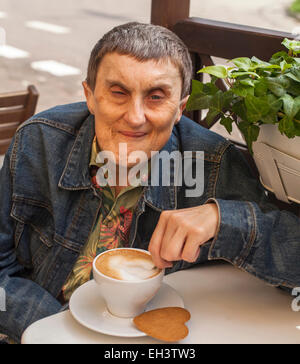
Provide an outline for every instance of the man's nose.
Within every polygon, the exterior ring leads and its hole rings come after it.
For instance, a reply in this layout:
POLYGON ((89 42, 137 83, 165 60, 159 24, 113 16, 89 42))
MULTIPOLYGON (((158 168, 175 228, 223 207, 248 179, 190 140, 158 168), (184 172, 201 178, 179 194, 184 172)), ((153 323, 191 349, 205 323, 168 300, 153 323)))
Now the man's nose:
POLYGON ((136 99, 132 99, 128 106, 127 113, 126 111, 125 118, 126 122, 131 126, 136 128, 143 125, 146 121, 145 111, 143 103, 143 102, 144 101, 137 98, 136 99))

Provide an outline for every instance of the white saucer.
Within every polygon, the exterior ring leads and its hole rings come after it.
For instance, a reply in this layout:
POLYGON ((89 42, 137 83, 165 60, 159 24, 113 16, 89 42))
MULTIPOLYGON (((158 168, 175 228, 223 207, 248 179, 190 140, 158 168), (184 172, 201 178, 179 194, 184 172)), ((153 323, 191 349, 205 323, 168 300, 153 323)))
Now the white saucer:
MULTIPOLYGON (((138 330, 133 323, 131 318, 120 318, 113 315, 107 310, 106 305, 97 285, 94 280, 90 280, 75 290, 70 299, 69 304, 70 311, 75 320, 79 322, 82 325, 92 330, 100 333, 114 336, 131 337, 137 337, 146 336, 146 334, 138 330)), ((146 311, 158 308, 167 307, 184 307, 183 299, 179 295, 174 289, 165 283, 164 282, 156 295, 148 304, 146 308, 146 311)))

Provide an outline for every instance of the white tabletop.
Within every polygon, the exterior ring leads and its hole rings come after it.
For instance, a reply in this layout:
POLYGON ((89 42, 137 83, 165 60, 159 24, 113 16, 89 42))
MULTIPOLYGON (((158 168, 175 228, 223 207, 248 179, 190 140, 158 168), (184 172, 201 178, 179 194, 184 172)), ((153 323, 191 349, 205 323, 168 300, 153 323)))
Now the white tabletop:
MULTIPOLYGON (((262 281, 228 264, 207 264, 171 274, 165 277, 164 282, 175 288, 184 300, 185 306, 191 313, 191 319, 187 324, 190 334, 179 343, 185 344, 212 343, 300 343, 300 312, 292 311, 292 302, 294 298, 286 292, 268 285, 262 281)), ((122 343, 140 344, 149 343, 156 344, 162 342, 148 337, 128 338, 105 335, 89 330, 75 321, 68 310, 33 323, 23 334, 22 343, 26 344, 37 343, 94 343, 113 344, 122 343)))

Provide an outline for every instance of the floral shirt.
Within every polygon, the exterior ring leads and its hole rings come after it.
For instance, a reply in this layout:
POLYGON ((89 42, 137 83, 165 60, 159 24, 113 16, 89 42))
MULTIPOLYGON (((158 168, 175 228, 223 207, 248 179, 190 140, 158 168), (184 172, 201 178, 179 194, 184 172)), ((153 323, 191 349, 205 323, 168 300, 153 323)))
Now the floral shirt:
POLYGON ((90 165, 91 178, 94 186, 102 192, 102 202, 97 221, 91 233, 88 241, 83 248, 79 257, 75 265, 62 290, 63 296, 65 301, 69 300, 71 295, 75 289, 92 278, 92 263, 95 256, 106 250, 114 248, 125 247, 129 244, 128 238, 134 209, 143 191, 143 186, 131 186, 124 188, 116 198, 114 189, 109 186, 101 187, 97 184, 96 175, 98 169, 101 165, 95 161, 99 150, 95 137, 93 144, 90 165))

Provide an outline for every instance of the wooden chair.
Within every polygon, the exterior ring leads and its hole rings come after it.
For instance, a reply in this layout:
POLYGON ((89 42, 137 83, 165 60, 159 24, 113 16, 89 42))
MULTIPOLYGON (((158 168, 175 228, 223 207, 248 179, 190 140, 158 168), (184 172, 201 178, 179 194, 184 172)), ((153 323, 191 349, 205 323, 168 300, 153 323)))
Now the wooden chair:
MULTIPOLYGON (((292 34, 288 33, 259 28, 193 17, 189 17, 190 7, 190 0, 152 0, 151 19, 151 23, 164 26, 175 32, 186 44, 191 54, 194 67, 194 79, 203 80, 203 74, 197 74, 197 71, 204 66, 214 65, 213 57, 229 60, 237 57, 250 57, 255 56, 263 60, 268 61, 272 54, 280 50, 285 50, 285 47, 281 45, 283 38, 293 38, 292 34)), ((270 199, 274 203, 281 209, 285 209, 293 212, 300 216, 300 205, 293 203, 289 204, 279 201, 270 192, 270 199)), ((257 176, 259 175, 254 161, 246 146, 235 141, 231 141, 242 151, 252 168, 253 174, 257 176)), ((195 111, 186 115, 203 126, 209 128, 202 116, 200 111, 195 111)), ((220 89, 225 89, 225 85, 221 79, 217 84, 220 89)))
POLYGON ((0 94, 0 155, 5 153, 18 126, 33 115, 35 111, 39 95, 37 89, 32 85, 27 87, 27 91, 11 93, 0 94))

